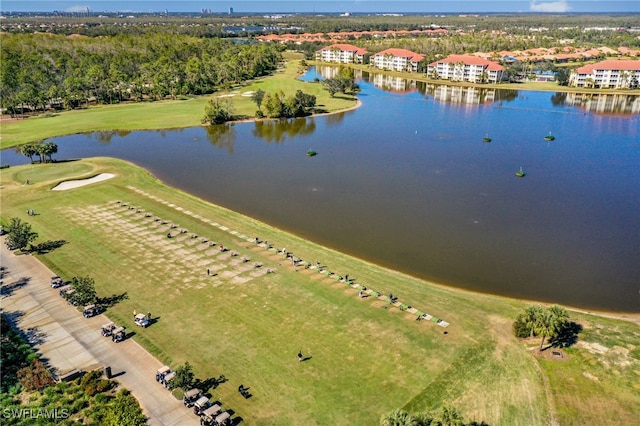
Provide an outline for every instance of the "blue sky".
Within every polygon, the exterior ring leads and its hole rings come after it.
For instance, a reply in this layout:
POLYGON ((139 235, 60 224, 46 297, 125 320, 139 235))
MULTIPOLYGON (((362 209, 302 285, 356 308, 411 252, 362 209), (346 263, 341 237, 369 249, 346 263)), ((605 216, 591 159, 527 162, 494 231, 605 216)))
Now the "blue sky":
POLYGON ((232 7, 236 13, 261 12, 295 12, 299 13, 310 12, 412 12, 433 13, 472 12, 476 13, 489 12, 631 12, 640 13, 640 0, 464 0, 347 0, 343 1, 321 0, 278 1, 262 0, 214 0, 205 1, 201 0, 167 1, 137 0, 128 1, 90 0, 64 1, 50 0, 1 0, 0 7, 3 12, 14 11, 76 11, 86 7, 95 12, 137 12, 162 11, 166 9, 171 12, 198 12, 203 8, 209 8, 212 12, 225 13, 232 7))

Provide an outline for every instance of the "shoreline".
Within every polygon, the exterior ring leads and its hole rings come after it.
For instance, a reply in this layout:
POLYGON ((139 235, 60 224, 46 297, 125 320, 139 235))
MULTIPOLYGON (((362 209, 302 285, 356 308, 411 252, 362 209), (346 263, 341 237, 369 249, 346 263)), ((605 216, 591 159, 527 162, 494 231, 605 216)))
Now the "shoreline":
MULTIPOLYGON (((487 83, 478 83, 431 79, 420 73, 411 73, 392 71, 387 71, 356 64, 340 64, 312 61, 307 61, 308 66, 321 66, 336 67, 341 65, 358 71, 401 78, 431 85, 464 87, 480 89, 527 91, 540 92, 547 92, 576 93, 590 95, 640 96, 640 91, 616 89, 594 89, 578 88, 556 85, 552 87, 530 87, 535 84, 548 85, 548 82, 510 83, 491 84, 487 83), (520 87, 520 84, 525 84, 525 87, 520 87)), ((151 130, 169 130, 196 127, 206 127, 205 124, 169 124, 145 128, 126 127, 122 128, 117 127, 82 131, 72 131, 68 133, 44 135, 36 139, 31 139, 24 142, 10 142, 10 146, 0 148, 9 149, 29 144, 42 142, 52 138, 63 137, 79 134, 98 132, 129 132, 151 130)), ((8 125, 25 121, 30 118, 45 118, 51 112, 43 112, 39 114, 23 118, 12 117, 5 114, 0 114, 0 123, 8 125)), ((303 118, 317 117, 347 112, 359 108, 363 102, 354 94, 355 105, 347 108, 321 113, 315 113, 303 118)), ((113 105, 97 105, 87 108, 88 110, 119 106, 129 107, 143 105, 145 102, 127 102, 113 105)), ((227 121, 231 124, 272 120, 267 118, 261 119, 245 115, 244 118, 227 121)), ((200 98, 206 99, 214 94, 193 97, 179 102, 185 102, 200 98)), ((164 99, 158 103, 176 103, 175 99, 164 99)), ((258 80, 245 82, 240 87, 246 87, 258 80)), ((81 109, 77 110, 62 111, 62 114, 83 111, 81 109)), ((5 139, 0 130, 0 144, 5 139)), ((230 95, 224 93, 216 97, 225 97, 230 95)))
MULTIPOLYGON (((592 309, 554 302, 544 301, 533 299, 521 298, 505 295, 468 289, 460 286, 434 281, 427 278, 413 275, 401 270, 386 266, 355 254, 343 251, 322 243, 307 238, 288 229, 276 226, 262 219, 257 218, 240 211, 234 210, 208 200, 184 190, 167 184, 149 170, 135 163, 131 163, 147 173, 171 191, 177 193, 183 193, 200 202, 209 205, 215 209, 226 210, 249 221, 254 221, 265 225, 273 229, 278 233, 287 234, 304 241, 344 257, 351 258, 357 261, 385 271, 390 274, 403 276, 410 280, 415 280, 421 283, 438 288, 444 291, 466 296, 471 299, 482 297, 497 298, 507 302, 511 302, 548 307, 555 304, 562 306, 571 312, 629 322, 640 326, 640 313, 592 309)), ((117 175, 103 172, 90 178, 67 180, 57 184, 69 183, 69 186, 61 189, 73 189, 108 180, 117 175)), ((230 227, 238 228, 237 223, 230 223, 230 227)), ((358 108, 355 105, 352 109, 358 108)), ((51 190, 56 190, 54 186, 51 190)))
POLYGON ((552 87, 518 87, 521 85, 538 85, 548 84, 548 82, 502 83, 477 83, 462 81, 458 81, 431 79, 423 73, 412 73, 397 71, 389 71, 358 64, 348 63, 344 63, 340 64, 336 63, 315 61, 306 61, 311 66, 326 66, 337 67, 342 66, 363 72, 398 77, 408 80, 418 81, 427 84, 443 86, 471 87, 479 89, 490 89, 513 90, 551 92, 574 93, 593 95, 610 95, 633 96, 640 96, 640 91, 632 89, 595 89, 565 86, 556 85, 552 87))

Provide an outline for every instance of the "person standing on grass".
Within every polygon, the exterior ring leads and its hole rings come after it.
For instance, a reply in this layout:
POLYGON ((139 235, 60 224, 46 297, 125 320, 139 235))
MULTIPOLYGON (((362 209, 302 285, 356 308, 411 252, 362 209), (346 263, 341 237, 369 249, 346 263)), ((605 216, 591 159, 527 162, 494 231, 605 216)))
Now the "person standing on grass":
POLYGON ((302 362, 303 359, 303 355, 301 351, 299 351, 298 354, 298 358, 299 362, 302 362))

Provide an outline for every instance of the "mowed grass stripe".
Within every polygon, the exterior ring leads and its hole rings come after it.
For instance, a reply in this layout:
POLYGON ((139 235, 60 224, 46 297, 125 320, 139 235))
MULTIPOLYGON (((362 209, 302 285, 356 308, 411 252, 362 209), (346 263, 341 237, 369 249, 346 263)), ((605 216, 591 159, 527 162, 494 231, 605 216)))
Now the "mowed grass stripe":
MULTIPOLYGON (((168 204, 157 197, 133 186, 129 185, 128 188, 139 194, 156 201, 163 202, 163 204, 168 204)), ((241 234, 237 231, 231 229, 225 226, 215 223, 218 228, 230 234, 246 240, 247 239, 246 235, 241 234)), ((427 314, 423 313, 426 317, 425 319, 430 320, 435 323, 444 328, 448 327, 449 323, 440 319, 427 314)), ((175 206, 176 210, 180 211, 206 223, 211 223, 210 220, 201 216, 188 211, 184 211, 181 207, 175 206)), ((322 269, 321 273, 337 280, 343 279, 342 277, 326 269, 322 269)), ((398 307, 402 306, 402 302, 397 302, 392 305, 398 307)), ((367 294, 370 294, 376 290, 367 289, 367 294)), ((278 254, 279 250, 274 247, 271 250, 278 254)), ((260 245, 264 247, 266 245, 262 244, 260 245)), ((288 259, 284 259, 285 263, 288 259)), ((311 266, 313 269, 315 266, 311 266)), ((414 308, 413 312, 415 312, 414 308)))

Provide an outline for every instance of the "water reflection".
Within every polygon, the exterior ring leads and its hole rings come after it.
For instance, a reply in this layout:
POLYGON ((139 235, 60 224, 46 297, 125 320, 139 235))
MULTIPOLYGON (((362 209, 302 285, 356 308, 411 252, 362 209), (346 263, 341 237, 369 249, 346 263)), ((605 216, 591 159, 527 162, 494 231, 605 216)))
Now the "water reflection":
POLYGON ((229 124, 222 124, 218 125, 205 126, 207 140, 211 143, 212 146, 222 149, 226 149, 228 154, 233 154, 234 150, 234 145, 236 138, 236 132, 234 126, 229 124))
POLYGON ((403 93, 408 93, 417 91, 416 81, 412 80, 408 80, 403 78, 389 75, 380 74, 362 73, 365 74, 365 79, 376 87, 388 92, 403 93))
POLYGON ((510 102, 517 98, 518 94, 518 90, 509 90, 486 88, 459 86, 454 86, 427 84, 426 89, 427 93, 432 96, 437 101, 442 102, 463 104, 470 105, 477 105, 502 101, 510 102))
POLYGON ((278 120, 256 121, 252 133, 255 136, 263 139, 268 143, 274 142, 279 144, 284 142, 287 138, 292 139, 297 136, 310 135, 316 130, 316 124, 314 118, 301 118, 297 119, 286 119, 278 120))
POLYGON ((566 105, 574 106, 592 113, 634 114, 640 114, 640 96, 632 95, 604 94, 574 93, 566 93, 566 105))
MULTIPOLYGON (((515 100, 519 95, 519 91, 511 89, 499 89, 474 86, 472 87, 441 84, 431 84, 389 75, 359 70, 355 70, 355 76, 356 80, 367 82, 387 92, 400 93, 416 92, 433 97, 436 102, 454 103, 468 105, 478 105, 499 102, 509 102, 515 100)), ((634 95, 604 94, 578 93, 557 92, 550 97, 551 104, 555 107, 570 106, 585 110, 592 113, 609 114, 640 114, 640 96, 634 95)), ((323 65, 310 68, 305 80, 311 81, 316 78, 321 79, 336 77, 339 67, 323 65)))
POLYGON ((107 144, 111 142, 114 137, 121 138, 129 135, 132 131, 124 130, 117 130, 115 131, 109 131, 97 132, 95 135, 95 139, 100 143, 107 144))

